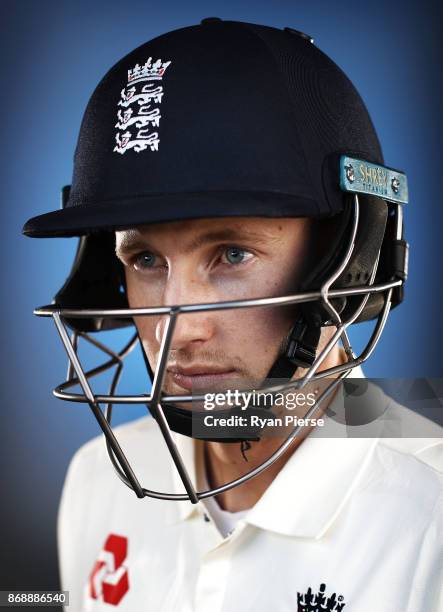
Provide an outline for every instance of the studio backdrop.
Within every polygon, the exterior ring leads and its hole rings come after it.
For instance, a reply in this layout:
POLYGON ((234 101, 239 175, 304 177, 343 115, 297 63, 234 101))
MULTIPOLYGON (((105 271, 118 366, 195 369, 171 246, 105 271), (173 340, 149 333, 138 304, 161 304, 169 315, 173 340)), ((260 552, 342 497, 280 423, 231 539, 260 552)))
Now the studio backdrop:
MULTIPOLYGON (((406 171, 409 180, 410 202, 405 209, 406 236, 410 244, 410 265, 404 303, 393 313, 373 357, 364 368, 366 376, 396 381, 424 378, 433 380, 442 376, 441 347, 443 343, 442 301, 441 104, 442 55, 439 2, 387 2, 355 3, 321 0, 309 2, 283 0, 276 2, 229 0, 209 2, 149 1, 3 0, 1 4, 2 122, 1 158, 2 340, 2 398, 0 410, 1 504, 0 589, 58 589, 56 550, 56 512, 69 457, 86 441, 99 433, 86 405, 61 403, 50 392, 65 376, 66 358, 51 321, 32 316, 33 308, 50 302, 68 274, 78 239, 31 240, 20 235, 25 219, 57 208, 61 187, 71 182, 72 160, 81 119, 89 97, 100 79, 117 60, 139 45, 167 31, 197 23, 210 16, 270 25, 278 28, 291 27, 307 33, 345 71, 363 97, 381 141, 386 164, 406 171)), ((352 328, 350 338, 357 349, 364 343, 369 323, 352 328)), ((143 409, 134 408, 116 416, 118 423, 138 417, 143 409)), ((140 392, 140 371, 134 366, 131 383, 140 392)))

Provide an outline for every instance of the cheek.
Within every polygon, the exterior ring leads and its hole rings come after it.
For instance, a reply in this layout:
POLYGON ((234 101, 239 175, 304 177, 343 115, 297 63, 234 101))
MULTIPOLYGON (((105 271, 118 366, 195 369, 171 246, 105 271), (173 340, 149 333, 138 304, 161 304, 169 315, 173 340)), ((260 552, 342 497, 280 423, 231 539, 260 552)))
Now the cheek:
MULTIPOLYGON (((222 329, 226 339, 229 337, 231 348, 238 353, 240 351, 254 361, 269 360, 270 354, 275 358, 286 335, 293 325, 296 318, 296 312, 294 306, 285 306, 281 307, 271 307, 249 308, 223 313, 223 322, 222 329)), ((294 273, 291 264, 283 261, 281 266, 264 266, 252 281, 246 281, 234 299, 250 299, 256 297, 271 297, 287 295, 295 291, 294 273)))
POLYGON ((153 307, 161 305, 161 300, 162 290, 158 282, 148 282, 140 278, 140 275, 129 269, 125 269, 126 289, 129 306, 133 308, 148 306, 153 307))
POLYGON ((241 315, 236 317, 233 327, 235 327, 237 335, 249 344, 256 346, 259 350, 263 350, 267 347, 274 347, 280 344, 284 335, 288 332, 290 326, 294 320, 294 314, 287 308, 275 308, 269 308, 245 309, 241 315))
MULTIPOLYGON (((159 305, 159 297, 155 304, 153 301, 156 297, 156 292, 152 285, 148 289, 145 283, 141 283, 130 271, 125 270, 127 295, 129 307, 134 308, 159 305)), ((139 316, 134 318, 134 322, 143 345, 146 354, 150 363, 153 363, 153 358, 158 350, 158 345, 155 332, 159 317, 153 316, 139 316)))
POLYGON ((277 308, 267 308, 243 309, 234 313, 225 313, 220 321, 218 338, 222 352, 235 358, 245 366, 245 370, 257 380, 261 380, 267 373, 280 352, 282 343, 294 322, 294 310, 287 307, 277 308))
POLYGON ((134 320, 145 352, 150 363, 153 364, 154 362, 160 346, 156 338, 156 328, 158 321, 158 317, 150 316, 142 316, 133 318, 134 320))

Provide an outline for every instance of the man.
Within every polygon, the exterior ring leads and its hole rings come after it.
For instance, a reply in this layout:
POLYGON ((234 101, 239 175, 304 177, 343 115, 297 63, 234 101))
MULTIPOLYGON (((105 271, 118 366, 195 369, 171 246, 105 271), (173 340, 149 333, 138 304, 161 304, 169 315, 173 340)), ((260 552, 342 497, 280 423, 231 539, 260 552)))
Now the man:
POLYGON ((114 66, 97 87, 86 109, 76 152, 73 185, 64 191, 64 209, 29 220, 24 233, 35 236, 83 235, 72 273, 53 305, 37 312, 53 317, 71 362, 68 382, 58 387, 59 397, 88 403, 106 436, 106 445, 95 439, 78 452, 69 469, 60 508, 59 535, 62 579, 74 609, 171 610, 275 610, 436 611, 442 609, 442 446, 440 429, 391 401, 373 385, 352 402, 356 422, 340 418, 349 406, 341 378, 362 376, 360 365, 374 349, 391 307, 401 303, 407 268, 407 244, 403 238, 402 207, 407 201, 406 175, 384 165, 377 137, 362 100, 342 71, 300 32, 212 19, 169 33, 139 47, 114 66), (122 360, 134 342, 116 355, 87 333, 134 324, 152 384, 149 395, 120 397, 116 391, 122 360), (76 350, 79 336, 103 348, 117 370, 108 395, 94 393, 91 380, 106 367, 84 373, 76 350), (112 431, 112 403, 147 403, 152 415, 112 431), (375 331, 361 355, 355 355, 346 331, 353 322, 377 319, 375 331), (289 393, 295 403, 296 421, 287 421, 289 393), (69 390, 78 381, 82 394, 69 390), (124 485, 116 479, 107 455, 124 485), (361 421, 368 427, 354 434, 361 421), (277 406, 279 393, 287 405, 277 406))

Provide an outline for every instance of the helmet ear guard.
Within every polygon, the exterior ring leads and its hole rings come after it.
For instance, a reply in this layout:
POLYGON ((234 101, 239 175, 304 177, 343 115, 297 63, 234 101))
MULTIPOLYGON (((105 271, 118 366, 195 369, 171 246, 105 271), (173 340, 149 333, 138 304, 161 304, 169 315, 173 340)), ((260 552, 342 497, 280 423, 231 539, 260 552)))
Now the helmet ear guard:
MULTIPOLYGON (((369 280, 380 253, 383 243, 387 242, 386 231, 388 215, 388 207, 386 202, 378 197, 368 196, 359 196, 359 214, 358 227, 351 257, 345 268, 330 289, 345 289, 365 285, 369 280)), ((324 282, 338 269, 348 247, 352 225, 352 197, 345 195, 344 211, 335 219, 318 221, 317 241, 328 245, 316 267, 302 285, 302 291, 311 291, 320 290, 324 282)), ((303 304, 301 308, 304 316, 310 323, 322 326, 330 323, 330 315, 321 302, 303 304)), ((331 301, 337 312, 345 319, 353 313, 362 297, 342 296, 331 301)), ((383 299, 377 300, 376 308, 370 297, 357 321, 363 321, 376 318, 382 307, 383 299)), ((376 281, 381 282, 389 279, 383 278, 385 270, 378 269, 376 281)))
MULTIPOLYGON (((80 236, 76 253, 70 273, 64 284, 54 297, 54 303, 62 308, 76 309, 83 308, 106 309, 120 309, 129 307, 125 290, 125 278, 122 266, 115 254, 115 237, 113 231, 101 231, 80 236)), ((93 317, 87 318, 66 319, 67 324, 75 331, 87 333, 114 329, 128 326, 133 324, 132 319, 93 317)), ((71 189, 71 185, 64 185, 61 191, 61 201, 62 209, 66 208, 71 189)))
MULTIPOLYGON (((98 232, 80 237, 77 250, 71 271, 66 281, 54 298, 55 304, 61 308, 78 309, 84 308, 105 309, 120 309, 129 308, 126 293, 124 289, 125 282, 123 268, 115 254, 115 238, 113 232, 98 232)), ((87 333, 114 329, 133 325, 133 319, 127 319, 107 317, 76 318, 67 319, 67 323, 74 331, 87 333)))

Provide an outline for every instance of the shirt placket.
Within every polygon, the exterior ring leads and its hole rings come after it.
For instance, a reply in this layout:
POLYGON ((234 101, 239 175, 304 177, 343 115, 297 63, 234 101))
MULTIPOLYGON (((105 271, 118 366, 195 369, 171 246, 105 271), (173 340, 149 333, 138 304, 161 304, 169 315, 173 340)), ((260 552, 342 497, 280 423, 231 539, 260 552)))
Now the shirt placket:
POLYGON ((231 564, 231 558, 234 548, 234 542, 241 536, 246 524, 240 523, 228 537, 222 538, 212 521, 208 523, 208 534, 210 538, 214 540, 214 545, 203 555, 196 585, 195 602, 195 612, 222 612, 225 595, 231 564))

